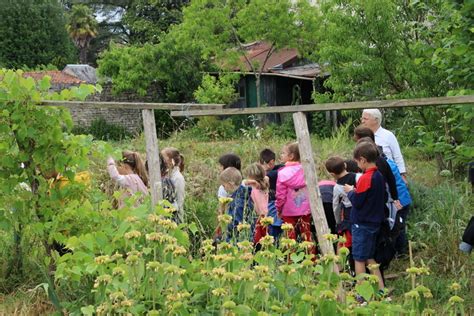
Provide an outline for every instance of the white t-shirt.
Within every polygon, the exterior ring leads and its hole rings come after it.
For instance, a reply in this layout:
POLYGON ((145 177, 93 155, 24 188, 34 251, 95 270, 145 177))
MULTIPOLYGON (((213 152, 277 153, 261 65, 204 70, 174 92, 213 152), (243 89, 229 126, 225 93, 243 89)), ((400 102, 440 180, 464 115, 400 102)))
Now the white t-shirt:
POLYGON ((395 162, 401 174, 406 173, 405 163, 397 139, 393 133, 381 127, 380 127, 375 133, 375 142, 377 145, 382 147, 384 153, 387 157, 395 162))

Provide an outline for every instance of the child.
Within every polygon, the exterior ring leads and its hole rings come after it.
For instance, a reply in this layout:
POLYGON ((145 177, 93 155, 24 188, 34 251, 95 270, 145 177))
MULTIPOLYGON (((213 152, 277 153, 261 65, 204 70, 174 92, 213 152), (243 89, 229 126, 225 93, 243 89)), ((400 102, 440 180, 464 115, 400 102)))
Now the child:
POLYGON ((227 213, 232 217, 232 221, 228 225, 228 232, 226 240, 228 242, 232 240, 232 238, 238 238, 238 233, 237 226, 245 220, 248 222, 249 212, 252 206, 250 198, 252 188, 242 185, 242 177, 240 171, 232 166, 222 171, 219 177, 220 184, 224 186, 224 188, 228 194, 229 193, 232 200, 227 207, 227 213))
MULTIPOLYGON (((300 162, 300 155, 297 141, 284 146, 281 152, 280 159, 286 165, 278 171, 278 175, 276 189, 276 206, 279 215, 285 223, 289 223, 293 225, 293 229, 288 232, 288 238, 296 239, 296 229, 305 241, 312 241, 310 224, 311 220, 309 199, 302 166, 300 162)), ((316 254, 316 248, 312 246, 310 253, 316 254)))
POLYGON ((171 179, 168 174, 168 169, 165 161, 162 154, 160 153, 159 152, 160 166, 161 177, 162 189, 162 195, 164 200, 166 200, 173 205, 174 208, 177 209, 176 194, 175 186, 174 185, 171 179))
MULTIPOLYGON (((377 237, 381 224, 384 219, 385 189, 385 184, 382 174, 378 171, 375 163, 379 154, 375 144, 367 142, 363 142, 357 144, 353 154, 354 158, 364 173, 358 180, 355 191, 353 186, 346 184, 344 188, 352 204, 351 216, 352 228, 352 254, 355 261, 355 270, 357 275, 365 273, 367 265, 376 264, 374 257, 377 237)), ((384 284, 379 267, 372 268, 371 272, 378 277, 379 284, 379 288, 383 293, 384 284)))
MULTIPOLYGON (((145 166, 140 156, 137 152, 125 151, 122 154, 122 161, 123 163, 120 167, 120 173, 116 166, 113 158, 109 157, 107 161, 108 166, 107 169, 111 179, 120 184, 118 185, 126 190, 125 196, 131 196, 138 192, 142 193, 144 195, 148 194, 147 184, 148 182, 148 177, 145 166)), ((120 208, 124 207, 124 202, 122 198, 118 202, 120 208)))
MULTIPOLYGON (((221 167, 221 171, 222 171, 229 167, 233 167, 240 171, 241 171, 241 161, 240 157, 232 153, 228 153, 221 156, 220 157, 218 161, 221 167)), ((218 190, 218 195, 217 193, 218 198, 227 197, 229 197, 229 195, 225 190, 223 186, 221 185, 218 190)))
POLYGON ((337 234, 335 216, 333 210, 333 196, 334 186, 337 184, 333 181, 329 180, 319 180, 318 185, 320 192, 326 219, 329 228, 332 234, 337 234))
POLYGON ((260 163, 266 171, 266 175, 269 180, 269 193, 268 216, 273 217, 273 224, 268 226, 268 231, 269 235, 273 236, 277 244, 282 231, 281 229, 282 221, 277 214, 277 210, 275 206, 275 202, 276 186, 278 174, 278 170, 284 166, 284 164, 275 165, 276 154, 270 149, 266 148, 260 152, 260 163))
POLYGON ((245 171, 246 176, 249 180, 245 181, 246 184, 252 187, 251 194, 251 198, 254 206, 254 210, 256 214, 257 218, 255 222, 254 239, 253 237, 254 245, 257 247, 261 238, 267 235, 267 228, 261 225, 261 218, 268 216, 269 190, 269 184, 268 177, 266 177, 266 173, 262 165, 255 163, 248 167, 245 171))
POLYGON ((161 153, 166 163, 168 170, 169 176, 175 187, 176 193, 176 206, 177 204, 176 221, 178 223, 182 223, 184 220, 184 211, 185 189, 185 180, 182 174, 184 170, 184 158, 176 148, 170 147, 162 149, 161 153))
POLYGON ((347 242, 338 244, 338 249, 345 247, 351 249, 352 245, 351 225, 350 216, 352 205, 344 190, 344 186, 347 184, 355 187, 357 174, 353 172, 348 172, 346 169, 346 163, 341 157, 330 157, 325 164, 327 170, 336 180, 336 185, 334 186, 333 193, 332 207, 337 227, 336 229, 339 235, 344 236, 347 242))

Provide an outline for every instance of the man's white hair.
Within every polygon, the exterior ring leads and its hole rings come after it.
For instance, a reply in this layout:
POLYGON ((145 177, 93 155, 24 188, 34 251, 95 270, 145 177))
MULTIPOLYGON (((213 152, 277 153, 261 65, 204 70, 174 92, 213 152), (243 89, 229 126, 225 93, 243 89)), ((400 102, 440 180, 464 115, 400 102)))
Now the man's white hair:
POLYGON ((382 123, 382 114, 379 109, 365 109, 364 108, 363 113, 366 113, 373 117, 378 123, 380 126, 382 123))

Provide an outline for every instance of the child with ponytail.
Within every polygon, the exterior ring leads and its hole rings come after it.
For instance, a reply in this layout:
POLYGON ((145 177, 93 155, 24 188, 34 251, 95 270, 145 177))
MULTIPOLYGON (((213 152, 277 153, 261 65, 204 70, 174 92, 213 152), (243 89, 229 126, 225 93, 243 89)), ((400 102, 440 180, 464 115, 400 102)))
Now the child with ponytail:
POLYGON ((109 157, 107 161, 107 169, 110 176, 121 188, 125 189, 125 194, 118 202, 120 209, 124 206, 123 197, 131 196, 138 192, 145 196, 149 193, 147 187, 148 181, 148 177, 144 163, 138 152, 124 151, 122 153, 122 163, 118 169, 113 158, 109 157))
POLYGON ((181 224, 184 220, 184 210, 185 188, 185 180, 182 174, 184 170, 184 157, 176 148, 170 147, 162 149, 161 154, 162 154, 169 171, 169 175, 175 187, 176 193, 177 215, 176 222, 181 224))

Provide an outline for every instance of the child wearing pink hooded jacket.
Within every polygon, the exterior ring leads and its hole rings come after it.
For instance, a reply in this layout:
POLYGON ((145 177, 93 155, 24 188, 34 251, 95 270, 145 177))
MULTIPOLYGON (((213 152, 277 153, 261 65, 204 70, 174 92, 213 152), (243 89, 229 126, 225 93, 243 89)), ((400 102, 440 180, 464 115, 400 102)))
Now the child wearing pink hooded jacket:
MULTIPOLYGON (((302 166, 300 162, 300 155, 297 141, 285 145, 282 150, 280 156, 280 160, 286 165, 279 169, 278 173, 276 189, 276 207, 279 215, 285 223, 289 223, 293 225, 293 229, 288 232, 288 238, 296 239, 296 229, 297 227, 302 238, 306 241, 312 241, 311 228, 310 229, 311 215, 308 193, 302 166)), ((313 246, 309 253, 316 254, 316 250, 313 246)))

